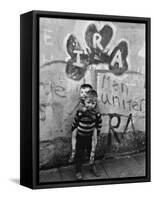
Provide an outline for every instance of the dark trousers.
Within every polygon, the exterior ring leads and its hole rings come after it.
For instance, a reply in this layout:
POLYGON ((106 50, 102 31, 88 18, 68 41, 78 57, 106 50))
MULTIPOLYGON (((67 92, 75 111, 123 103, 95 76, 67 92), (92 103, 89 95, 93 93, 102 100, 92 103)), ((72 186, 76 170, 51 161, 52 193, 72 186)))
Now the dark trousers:
POLYGON ((81 170, 82 164, 84 159, 85 151, 85 149, 89 158, 90 156, 92 145, 92 136, 82 136, 78 134, 77 133, 76 144, 76 155, 75 159, 76 167, 76 174, 77 172, 81 172, 81 170))

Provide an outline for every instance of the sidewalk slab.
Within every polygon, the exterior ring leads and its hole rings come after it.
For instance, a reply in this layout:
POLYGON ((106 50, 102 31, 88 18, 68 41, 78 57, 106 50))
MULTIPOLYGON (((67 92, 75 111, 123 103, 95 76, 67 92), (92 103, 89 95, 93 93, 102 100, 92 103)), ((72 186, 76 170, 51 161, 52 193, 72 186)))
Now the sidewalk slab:
MULTIPOLYGON (((137 161, 132 157, 128 157, 126 158, 115 159, 109 160, 104 160, 102 163, 109 177, 111 178, 134 177, 144 176, 145 175, 145 171, 143 166, 139 165, 137 161)), ((144 158, 143 159, 144 161, 144 158)))
POLYGON ((53 168, 55 169, 45 170, 41 170, 40 173, 40 180, 39 181, 43 183, 44 182, 58 182, 62 181, 59 171, 57 168, 53 168))
POLYGON ((138 163, 140 165, 145 166, 145 153, 143 152, 144 153, 137 154, 132 156, 138 163))
POLYGON ((145 160, 146 156, 145 158, 145 153, 141 153, 143 154, 135 155, 133 157, 137 162, 140 166, 140 172, 141 174, 141 170, 144 177, 146 174, 146 170, 145 166, 146 166, 145 160))
MULTIPOLYGON (((84 163, 82 167, 83 179, 83 180, 87 180, 115 178, 119 178, 136 177, 145 176, 145 156, 144 152, 139 154, 111 159, 102 160, 98 160, 94 162, 98 171, 101 175, 100 177, 96 177, 92 172, 88 163, 84 163)), ((40 182, 53 182, 72 181, 76 181, 75 172, 75 165, 73 164, 74 165, 65 166, 58 168, 54 168, 47 170, 41 170, 40 173, 40 182)))
POLYGON ((97 179, 107 179, 108 177, 102 165, 101 166, 101 162, 102 161, 99 160, 95 161, 95 165, 97 170, 100 174, 100 177, 96 177, 91 170, 90 166, 88 165, 90 164, 86 164, 83 166, 82 173, 83 171, 83 176, 84 180, 97 179))
POLYGON ((65 181, 75 181, 76 180, 75 173, 75 165, 70 165, 72 166, 60 167, 59 169, 60 175, 62 180, 65 181))

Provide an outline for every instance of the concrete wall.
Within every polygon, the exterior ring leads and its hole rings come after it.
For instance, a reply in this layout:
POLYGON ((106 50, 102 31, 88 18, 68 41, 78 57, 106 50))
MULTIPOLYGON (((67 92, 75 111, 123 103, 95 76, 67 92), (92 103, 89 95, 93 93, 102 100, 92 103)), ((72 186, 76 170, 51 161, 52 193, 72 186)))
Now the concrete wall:
POLYGON ((145 49, 145 28, 143 24, 115 23, 109 23, 114 32, 113 37, 108 46, 111 52, 121 39, 127 40, 128 45, 128 54, 127 58, 128 66, 128 70, 123 74, 118 76, 110 72, 106 64, 89 65, 84 77, 80 80, 76 81, 68 77, 66 73, 66 64, 64 61, 68 60, 69 56, 66 49, 66 40, 69 34, 75 34, 84 50, 86 46, 84 35, 86 28, 89 23, 95 23, 97 27, 101 27, 104 22, 90 22, 82 20, 69 20, 42 18, 40 21, 40 167, 43 168, 53 167, 57 165, 63 165, 67 163, 71 148, 71 143, 70 139, 71 135, 71 125, 75 111, 75 107, 79 98, 79 88, 82 83, 91 83, 96 89, 99 96, 99 105, 102 115, 103 124, 100 138, 97 149, 97 156, 101 156, 107 154, 130 152, 143 150, 145 146, 145 49), (114 127, 120 117, 120 123, 117 129, 114 127), (48 62, 57 60, 54 64, 43 65, 48 62), (125 131, 127 123, 129 121, 127 130, 125 131), (115 114, 114 117, 110 115, 115 114), (117 139, 118 135, 119 142, 117 139))

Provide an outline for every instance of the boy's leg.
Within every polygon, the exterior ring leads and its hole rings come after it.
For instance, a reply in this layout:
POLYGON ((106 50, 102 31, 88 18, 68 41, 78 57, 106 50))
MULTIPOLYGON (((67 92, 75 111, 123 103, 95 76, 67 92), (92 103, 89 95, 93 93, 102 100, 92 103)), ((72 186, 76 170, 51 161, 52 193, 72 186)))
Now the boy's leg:
POLYGON ((92 173, 97 177, 100 177, 101 175, 98 171, 95 165, 95 163, 91 165, 90 165, 92 173))
POLYGON ((90 135, 87 139, 87 142, 86 149, 88 160, 90 157, 92 146, 92 137, 90 135))
POLYGON ((76 144, 76 154, 75 158, 76 168, 76 175, 77 179, 82 179, 82 176, 81 171, 82 165, 84 154, 84 144, 83 137, 79 135, 77 135, 76 144))
MULTIPOLYGON (((87 139, 87 150, 88 158, 90 158, 90 156, 92 148, 92 138, 89 137, 88 141, 87 139)), ((100 175, 100 174, 96 168, 95 163, 95 157, 94 159, 94 163, 89 165, 91 166, 90 167, 93 174, 97 177, 101 176, 100 175)))

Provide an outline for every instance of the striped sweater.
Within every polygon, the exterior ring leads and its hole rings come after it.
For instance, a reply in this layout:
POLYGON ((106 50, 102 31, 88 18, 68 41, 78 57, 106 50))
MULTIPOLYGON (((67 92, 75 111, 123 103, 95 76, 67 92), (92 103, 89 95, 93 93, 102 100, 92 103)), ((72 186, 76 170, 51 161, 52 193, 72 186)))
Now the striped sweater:
POLYGON ((96 110, 88 111, 90 110, 84 111, 78 110, 80 111, 77 111, 76 115, 73 121, 72 127, 72 131, 74 131, 77 127, 77 131, 79 135, 86 136, 91 135, 93 132, 95 127, 97 130, 97 134, 101 133, 100 132, 100 131, 102 124, 101 114, 100 113, 95 111, 96 110))

